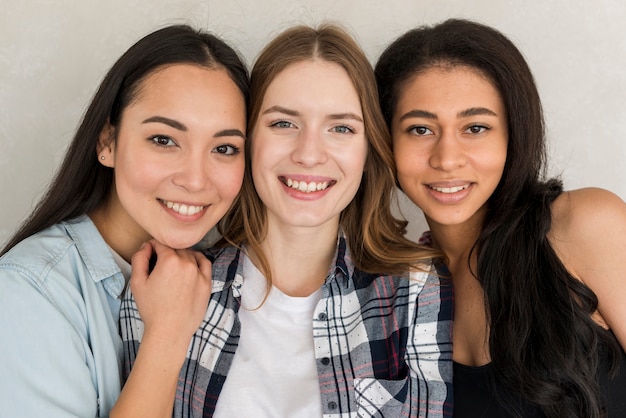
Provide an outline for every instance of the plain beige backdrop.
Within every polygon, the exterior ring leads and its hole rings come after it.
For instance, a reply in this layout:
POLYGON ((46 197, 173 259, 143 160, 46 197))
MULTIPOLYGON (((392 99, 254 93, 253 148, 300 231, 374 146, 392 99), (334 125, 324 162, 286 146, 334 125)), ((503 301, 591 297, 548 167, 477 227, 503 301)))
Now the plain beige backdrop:
MULTIPOLYGON (((354 34, 374 63, 383 48, 393 39, 410 28, 452 17, 471 18, 493 26, 507 34, 525 54, 533 70, 543 99, 548 128, 551 173, 562 175, 567 188, 597 186, 610 189, 626 200, 626 28, 626 2, 619 0, 319 0, 111 0, 104 2, 93 0, 0 0, 0 246, 4 243, 36 203, 62 158, 80 118, 107 69, 131 44, 152 30, 171 23, 186 23, 215 32, 238 49, 250 65, 261 47, 282 29, 298 23, 315 24, 328 19, 345 26, 354 34)), ((414 239, 425 226, 420 212, 405 200, 401 202, 401 210, 410 221, 409 235, 414 239)))

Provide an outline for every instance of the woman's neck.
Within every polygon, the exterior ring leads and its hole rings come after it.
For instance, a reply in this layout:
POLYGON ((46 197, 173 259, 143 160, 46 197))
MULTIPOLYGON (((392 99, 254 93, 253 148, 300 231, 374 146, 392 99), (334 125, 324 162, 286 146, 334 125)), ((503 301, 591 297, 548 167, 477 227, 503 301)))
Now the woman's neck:
POLYGON ((134 230, 128 225, 121 220, 110 215, 112 212, 109 206, 112 203, 105 203, 88 214, 91 219, 107 244, 110 247, 118 254, 129 263, 134 253, 136 252, 143 242, 151 238, 143 231, 134 230))
POLYGON ((449 268, 461 262, 466 264, 471 250, 480 234, 480 229, 475 227, 469 227, 466 225, 456 225, 452 226, 444 225, 437 225, 429 223, 433 244, 434 247, 441 250, 446 256, 449 261, 449 268))
POLYGON ((482 226, 482 218, 479 222, 468 222, 461 225, 442 225, 429 222, 434 246, 442 250, 448 259, 447 265, 454 283, 455 303, 455 309, 453 335, 454 352, 453 359, 462 364, 472 366, 480 366, 490 362, 489 345, 488 339, 489 335, 484 299, 484 294, 481 284, 474 274, 477 270, 477 262, 476 253, 471 251, 480 234, 482 226))
MULTIPOLYGON (((270 266, 272 277, 272 284, 284 293, 291 296, 307 296, 319 289, 325 280, 336 251, 338 232, 338 225, 334 224, 321 226, 317 228, 297 227, 287 227, 274 225, 270 222, 266 239, 260 244, 270 266)), ((251 255, 254 262, 256 257, 251 255)))

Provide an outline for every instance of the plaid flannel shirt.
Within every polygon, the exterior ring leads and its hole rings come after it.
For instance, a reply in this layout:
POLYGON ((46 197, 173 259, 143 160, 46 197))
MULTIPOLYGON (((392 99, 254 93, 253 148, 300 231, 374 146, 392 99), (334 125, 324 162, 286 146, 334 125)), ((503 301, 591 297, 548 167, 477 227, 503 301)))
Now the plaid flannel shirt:
MULTIPOLYGON (((322 288, 322 297, 315 310, 312 320, 323 415, 330 418, 375 416, 380 417, 452 417, 452 287, 434 273, 413 273, 404 277, 362 273, 351 262, 345 239, 340 235, 334 264, 322 288)), ((174 408, 174 417, 211 417, 236 351, 241 329, 238 317, 239 301, 245 279, 241 275, 244 255, 235 247, 206 252, 213 263, 213 292, 203 323, 191 340, 187 357, 180 373, 174 408)), ((143 326, 131 293, 127 291, 120 314, 120 325, 125 351, 125 368, 128 373, 135 359, 143 332, 143 326)))

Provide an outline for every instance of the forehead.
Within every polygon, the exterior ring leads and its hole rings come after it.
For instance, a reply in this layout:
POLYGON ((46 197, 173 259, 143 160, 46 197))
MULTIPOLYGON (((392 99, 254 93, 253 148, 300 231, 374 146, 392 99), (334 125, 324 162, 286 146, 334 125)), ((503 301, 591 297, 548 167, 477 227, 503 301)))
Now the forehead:
POLYGON ((157 67, 144 75, 139 81, 135 87, 135 93, 134 95, 136 100, 141 96, 150 93, 158 93, 159 90, 170 85, 183 84, 198 78, 198 75, 206 76, 207 72, 212 75, 219 77, 221 71, 217 68, 212 68, 190 63, 176 63, 174 64, 168 64, 157 67))
POLYGON ((415 74, 409 78, 400 86, 398 94, 398 110, 407 106, 412 106, 415 102, 426 103, 433 105, 439 103, 446 106, 460 107, 467 106, 475 106, 480 102, 491 103, 491 106, 502 108, 503 104, 501 94, 490 78, 482 71, 473 67, 462 65, 437 65, 426 69, 415 74))
POLYGON ((289 90, 304 93, 308 92, 310 94, 317 92, 321 95, 340 96, 347 93, 351 96, 358 98, 358 93, 347 71, 339 64, 321 59, 317 58, 298 61, 290 64, 282 70, 276 74, 269 84, 266 92, 266 96, 278 93, 288 93, 289 90))

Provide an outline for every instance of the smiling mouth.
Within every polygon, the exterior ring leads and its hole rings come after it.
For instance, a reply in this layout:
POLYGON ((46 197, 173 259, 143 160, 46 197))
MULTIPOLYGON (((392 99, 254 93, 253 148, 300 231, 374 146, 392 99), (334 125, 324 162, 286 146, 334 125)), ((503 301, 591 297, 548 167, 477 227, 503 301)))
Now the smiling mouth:
POLYGON ((159 199, 160 202, 168 208, 182 215, 189 216, 194 215, 202 211, 206 206, 196 206, 183 204, 159 199))
POLYGON ((290 188, 301 192, 308 193, 324 190, 333 185, 337 182, 333 180, 329 182, 328 181, 318 182, 310 181, 312 182, 300 181, 289 178, 280 177, 281 182, 290 188))
POLYGON ((447 187, 427 186, 431 189, 441 193, 448 194, 456 193, 466 189, 471 185, 467 184, 462 186, 447 187))

